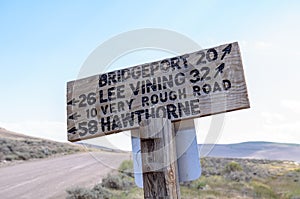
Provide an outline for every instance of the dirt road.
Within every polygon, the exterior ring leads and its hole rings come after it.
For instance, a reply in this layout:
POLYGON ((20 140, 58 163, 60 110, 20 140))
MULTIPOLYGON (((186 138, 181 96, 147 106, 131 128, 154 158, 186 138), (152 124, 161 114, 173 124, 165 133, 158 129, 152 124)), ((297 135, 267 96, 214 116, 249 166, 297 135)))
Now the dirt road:
POLYGON ((92 155, 88 153, 75 154, 71 155, 48 159, 33 161, 6 167, 0 168, 0 199, 42 199, 46 198, 49 199, 65 198, 66 194, 65 190, 70 187, 83 186, 92 186, 100 181, 106 174, 119 166, 122 161, 129 158, 129 154, 102 152, 93 152, 92 155))

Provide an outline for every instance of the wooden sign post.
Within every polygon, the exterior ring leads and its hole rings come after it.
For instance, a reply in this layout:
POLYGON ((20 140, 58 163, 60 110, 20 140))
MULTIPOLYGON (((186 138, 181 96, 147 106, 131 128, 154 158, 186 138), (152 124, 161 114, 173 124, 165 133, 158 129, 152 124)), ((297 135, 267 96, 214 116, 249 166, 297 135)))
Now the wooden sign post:
MULTIPOLYGON (((175 57, 97 75, 73 81, 67 83, 67 114, 68 140, 72 142, 106 135, 136 128, 140 129, 142 144, 142 151, 151 153, 157 147, 161 147, 167 151, 168 157, 152 156, 164 162, 166 158, 172 160, 174 153, 172 144, 166 147, 166 141, 170 141, 171 135, 169 125, 163 126, 157 139, 152 139, 152 130, 159 128, 159 125, 151 127, 139 125, 149 120, 149 125, 162 122, 173 122, 243 109, 250 107, 239 47, 236 42, 175 57), (160 146, 155 142, 160 139, 160 146), (148 145, 155 148, 147 148, 148 145)), ((174 171, 171 165, 167 166, 162 172, 152 172, 159 162, 150 163, 144 156, 143 161, 150 169, 151 177, 146 173, 144 177, 150 179, 156 179, 155 175, 165 175, 165 182, 169 183, 172 175, 167 175, 167 171, 174 171)), ((153 186, 158 184, 143 181, 150 190, 154 190, 153 186)), ((165 190, 172 190, 169 185, 165 190)), ((143 167, 143 172, 148 170, 143 167)))
POLYGON ((139 130, 141 142, 142 166, 143 174, 144 196, 145 199, 168 199, 166 198, 179 199, 180 197, 180 190, 178 180, 177 158, 176 154, 175 135, 172 123, 169 119, 161 118, 155 118, 142 121, 139 130))

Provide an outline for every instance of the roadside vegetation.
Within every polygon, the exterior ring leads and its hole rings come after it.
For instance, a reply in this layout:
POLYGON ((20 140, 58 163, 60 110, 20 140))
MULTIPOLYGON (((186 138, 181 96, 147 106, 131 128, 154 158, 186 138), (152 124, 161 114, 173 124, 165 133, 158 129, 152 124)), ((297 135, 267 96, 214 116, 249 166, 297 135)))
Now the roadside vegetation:
MULTIPOLYGON (((202 172, 202 176, 197 180, 190 182, 181 184, 181 199, 219 199, 239 198, 276 199, 300 199, 300 167, 298 163, 291 162, 249 159, 239 159, 211 158, 201 158, 202 172)), ((98 184, 91 188, 74 187, 67 190, 67 199, 143 199, 143 189, 138 188, 134 183, 132 168, 132 162, 127 160, 121 164, 118 172, 110 173, 98 184)))
POLYGON ((79 146, 71 144, 52 141, 48 140, 33 138, 16 138, 16 139, 0 137, 0 161, 2 165, 5 164, 14 162, 19 161, 24 161, 32 159, 36 159, 45 158, 56 155, 62 155, 76 153, 84 150, 82 146, 79 146))

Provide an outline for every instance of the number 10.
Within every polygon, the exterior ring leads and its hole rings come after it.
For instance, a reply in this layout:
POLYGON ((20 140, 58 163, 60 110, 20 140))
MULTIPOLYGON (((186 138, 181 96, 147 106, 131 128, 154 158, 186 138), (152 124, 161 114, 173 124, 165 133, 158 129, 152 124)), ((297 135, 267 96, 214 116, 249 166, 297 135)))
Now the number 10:
POLYGON ((97 115, 97 109, 95 108, 90 108, 92 109, 87 109, 86 111, 87 115, 87 118, 94 117, 98 116, 97 115))

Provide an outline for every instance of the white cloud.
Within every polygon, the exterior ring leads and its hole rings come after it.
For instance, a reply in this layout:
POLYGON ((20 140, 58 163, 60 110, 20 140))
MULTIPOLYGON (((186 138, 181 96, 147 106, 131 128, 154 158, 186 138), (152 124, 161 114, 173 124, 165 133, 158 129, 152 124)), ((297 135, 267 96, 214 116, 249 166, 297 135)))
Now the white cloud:
POLYGON ((282 123, 278 123, 270 125, 267 124, 263 125, 263 129, 262 129, 264 133, 269 135, 269 139, 272 141, 275 140, 273 141, 288 143, 300 143, 300 122, 286 122, 282 123))
POLYGON ((299 140, 297 141, 300 141, 300 122, 287 122, 281 123, 277 122, 279 123, 266 124, 263 126, 266 131, 276 133, 280 133, 284 134, 289 132, 292 133, 294 132, 296 135, 296 132, 299 136, 299 140))
MULTIPOLYGON (((280 142, 295 143, 299 143, 300 141, 300 121, 290 119, 288 114, 281 114, 273 112, 263 112, 262 111, 261 116, 263 120, 261 128, 261 130, 264 135, 268 140, 273 141, 280 142)), ((294 109, 296 104, 294 103, 295 102, 291 103, 293 101, 285 101, 284 104, 286 105, 290 108, 294 109)))
POLYGON ((281 101, 281 105, 285 108, 286 108, 295 113, 300 114, 300 100, 295 100, 285 99, 281 101))
POLYGON ((261 112, 261 116, 265 123, 269 124, 273 124, 278 122, 282 122, 285 121, 285 116, 281 114, 277 113, 263 112, 261 112))

